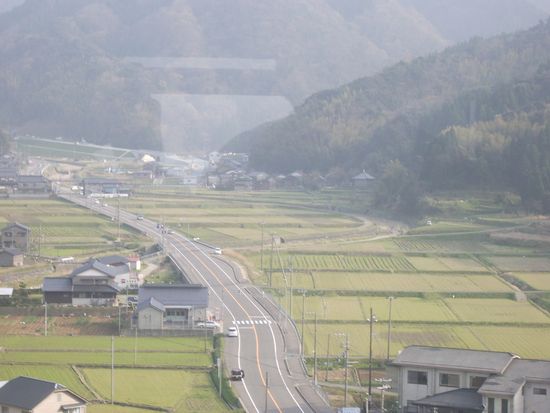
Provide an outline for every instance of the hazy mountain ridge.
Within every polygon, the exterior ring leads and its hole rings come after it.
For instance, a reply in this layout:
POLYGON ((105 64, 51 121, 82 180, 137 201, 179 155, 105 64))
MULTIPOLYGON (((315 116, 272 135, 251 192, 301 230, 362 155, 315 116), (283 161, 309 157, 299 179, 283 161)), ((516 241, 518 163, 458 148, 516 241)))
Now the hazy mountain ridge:
MULTIPOLYGON (((385 70, 377 76, 360 79, 340 88, 313 95, 288 118, 261 127, 238 137, 227 147, 250 151, 253 163, 275 170, 286 172, 298 169, 310 170, 315 169, 326 170, 333 166, 346 165, 350 168, 364 168, 380 170, 387 159, 376 159, 392 139, 391 128, 397 128, 400 123, 408 124, 410 119, 420 118, 450 102, 466 92, 522 80, 527 80, 537 73, 539 67, 550 60, 550 22, 527 31, 485 40, 474 40, 429 57, 417 59, 407 64, 399 64, 385 70), (285 150, 290 144, 295 150, 289 155, 285 150), (371 147, 377 142, 376 151, 371 147)), ((399 153, 398 147, 406 143, 396 140, 392 152, 399 153)))
MULTIPOLYGON (((283 96, 295 105, 315 91, 339 85, 364 75, 375 73, 388 64, 439 49, 452 41, 440 33, 441 17, 431 21, 427 11, 434 8, 429 4, 422 9, 411 0, 282 0, 277 3, 254 0, 137 0, 131 3, 112 0, 29 0, 22 5, 0 15, 0 92, 4 98, 0 104, 0 122, 7 128, 47 135, 85 136, 90 141, 135 146, 161 146, 160 107, 152 95, 165 93, 228 94, 283 96), (161 69, 146 69, 125 60, 129 56, 148 57, 208 57, 274 59, 276 71, 220 71, 161 69)), ((180 149, 212 149, 223 142, 224 137, 208 136, 206 146, 201 136, 187 137, 182 133, 180 149)), ((545 14, 538 9, 529 13, 515 13, 515 9, 497 18, 503 28, 512 17, 525 26, 545 14)), ((485 16, 498 10, 492 0, 486 0, 478 6, 485 16)), ((504 0, 517 8, 526 5, 527 0, 504 0)), ((465 29, 467 37, 475 33, 465 29)))

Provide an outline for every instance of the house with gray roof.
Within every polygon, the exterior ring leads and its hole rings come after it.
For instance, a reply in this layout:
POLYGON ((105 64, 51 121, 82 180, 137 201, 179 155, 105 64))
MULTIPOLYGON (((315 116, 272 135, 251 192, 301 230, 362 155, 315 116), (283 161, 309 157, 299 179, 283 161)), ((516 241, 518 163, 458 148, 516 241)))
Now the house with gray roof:
POLYGON ((22 251, 17 248, 6 248, 4 249, 0 249, 0 267, 5 267, 24 266, 24 255, 22 251))
POLYGON ((27 252, 30 245, 30 241, 31 229, 24 225, 16 222, 6 225, 1 231, 1 246, 4 248, 17 248, 24 252, 27 252))
POLYGON ((194 284, 180 284, 176 285, 168 284, 143 284, 139 290, 137 312, 137 321, 139 330, 159 330, 192 328, 198 320, 206 320, 209 300, 208 289, 202 285, 194 284))
POLYGON ((364 169, 360 174, 357 175, 352 178, 352 184, 354 188, 368 188, 370 185, 375 179, 372 175, 368 174, 364 169))
POLYGON ((121 266, 119 267, 106 265, 95 259, 91 259, 83 265, 77 268, 67 277, 45 277, 43 283, 44 302, 48 303, 63 304, 71 304, 77 306, 109 306, 115 303, 117 294, 119 290, 117 283, 117 277, 128 276, 128 267, 121 266))
POLYGON ((511 353, 461 349, 442 348, 418 346, 410 346, 401 351, 391 365, 397 369, 397 389, 399 396, 399 402, 403 412, 412 413, 478 413, 550 413, 550 361, 524 360, 511 353))
POLYGON ((61 384, 29 377, 21 376, 2 383, 0 390, 0 408, 2 412, 9 413, 22 413, 26 412, 39 413, 86 413, 86 407, 87 401, 61 384))

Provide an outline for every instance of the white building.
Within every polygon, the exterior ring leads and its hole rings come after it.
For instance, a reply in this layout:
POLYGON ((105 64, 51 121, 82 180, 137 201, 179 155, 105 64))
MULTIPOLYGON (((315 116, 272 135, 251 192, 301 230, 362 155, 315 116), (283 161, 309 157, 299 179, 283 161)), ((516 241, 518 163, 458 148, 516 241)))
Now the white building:
POLYGON ((397 370, 399 401, 404 413, 550 413, 550 361, 524 360, 511 353, 415 346, 410 346, 404 349, 392 363, 397 370))

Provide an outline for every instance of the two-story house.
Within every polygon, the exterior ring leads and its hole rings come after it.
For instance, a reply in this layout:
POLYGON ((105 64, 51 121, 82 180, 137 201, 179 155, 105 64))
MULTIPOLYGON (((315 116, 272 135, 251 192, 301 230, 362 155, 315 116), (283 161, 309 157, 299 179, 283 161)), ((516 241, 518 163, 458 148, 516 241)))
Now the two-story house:
POLYGON ((208 289, 201 285, 194 284, 172 285, 144 284, 139 290, 137 313, 138 328, 141 330, 159 330, 172 329, 193 328, 197 320, 206 320, 207 309, 209 300, 208 289))
POLYGON ((22 224, 18 223, 12 223, 4 227, 1 231, 1 240, 3 248, 17 248, 24 252, 27 252, 30 245, 30 236, 31 232, 30 228, 22 224))
POLYGON ((397 388, 399 396, 399 403, 404 413, 550 413, 550 361, 523 360, 512 353, 416 346, 410 346, 401 351, 392 364, 397 370, 397 388))
POLYGON ((33 378, 21 376, 5 382, 0 382, 0 405, 1 413, 26 413, 30 412, 35 413, 86 413, 86 405, 87 401, 62 385, 57 383, 42 380, 33 378))
POLYGON ((104 306, 113 305, 119 290, 116 283, 116 278, 122 272, 127 273, 127 268, 106 265, 95 259, 92 259, 72 272, 69 277, 48 277, 44 278, 43 285, 44 301, 49 304, 71 304, 77 306, 104 306))

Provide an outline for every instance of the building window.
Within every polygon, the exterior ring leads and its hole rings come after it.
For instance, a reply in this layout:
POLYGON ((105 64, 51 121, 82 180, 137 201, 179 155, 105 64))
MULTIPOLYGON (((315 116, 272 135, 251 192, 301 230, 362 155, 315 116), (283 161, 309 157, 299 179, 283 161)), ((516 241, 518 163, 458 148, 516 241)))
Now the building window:
POLYGON ((488 398, 488 413, 495 413, 495 399, 493 398, 488 398))
POLYGON ((503 399, 501 402, 501 413, 507 413, 509 412, 508 408, 509 404, 507 399, 503 399))
POLYGON ((81 411, 80 405, 79 407, 77 407, 63 408, 63 413, 80 413, 81 411))
POLYGON ((457 374, 440 373, 439 378, 439 382, 440 386, 449 387, 454 387, 458 388, 460 385, 460 376, 457 374))
POLYGON ((547 389, 545 388, 535 388, 537 387, 533 388, 533 394, 536 395, 547 395, 547 389))
POLYGON ((483 384, 486 379, 486 377, 478 376, 471 376, 470 379, 470 388, 472 388, 479 389, 483 384))
POLYGON ((410 370, 409 372, 408 370, 408 383, 410 384, 427 385, 427 372, 410 370))

